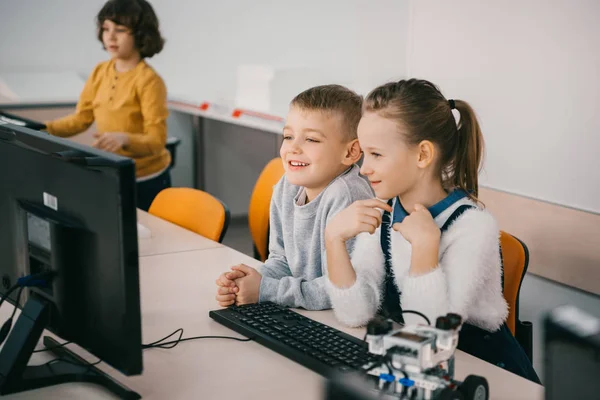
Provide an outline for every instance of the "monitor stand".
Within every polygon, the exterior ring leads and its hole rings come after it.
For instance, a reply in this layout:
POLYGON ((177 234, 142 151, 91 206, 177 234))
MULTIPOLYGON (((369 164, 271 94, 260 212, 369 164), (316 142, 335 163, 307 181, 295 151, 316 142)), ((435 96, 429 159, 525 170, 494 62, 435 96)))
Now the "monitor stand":
MULTIPOLYGON (((26 303, 3 347, 0 352, 0 394, 2 395, 19 392, 72 382, 85 382, 97 384, 107 389, 122 399, 142 399, 138 393, 128 388, 66 348, 60 347, 49 350, 62 360, 51 364, 35 366, 26 366, 48 322, 49 316, 49 304, 42 299, 30 297, 26 303)), ((49 348, 55 347, 60 344, 53 339, 46 336, 44 340, 44 345, 49 348)))

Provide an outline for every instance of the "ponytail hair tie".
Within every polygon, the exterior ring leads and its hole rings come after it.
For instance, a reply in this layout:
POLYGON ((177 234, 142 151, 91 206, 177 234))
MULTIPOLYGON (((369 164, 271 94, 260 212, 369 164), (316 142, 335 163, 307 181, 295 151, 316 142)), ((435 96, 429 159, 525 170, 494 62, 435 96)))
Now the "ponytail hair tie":
POLYGON ((455 101, 453 99, 449 99, 451 100, 448 100, 448 103, 451 109, 452 110, 456 108, 455 105, 455 101))

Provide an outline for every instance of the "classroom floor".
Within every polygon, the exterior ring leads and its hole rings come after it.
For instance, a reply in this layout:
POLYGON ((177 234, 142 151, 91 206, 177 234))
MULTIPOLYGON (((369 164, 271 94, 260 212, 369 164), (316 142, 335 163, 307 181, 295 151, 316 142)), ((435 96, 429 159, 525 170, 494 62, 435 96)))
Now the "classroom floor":
MULTIPOLYGON (((600 296, 596 296, 532 275, 528 274, 522 283, 520 302, 520 320, 532 321, 533 325, 534 347, 533 352, 534 366, 542 382, 544 373, 543 324, 543 320, 547 312, 556 307, 565 304, 571 304, 587 312, 600 318, 600 296)), ((253 251, 252 242, 246 219, 238 218, 232 221, 223 242, 226 245, 252 257, 253 251)))

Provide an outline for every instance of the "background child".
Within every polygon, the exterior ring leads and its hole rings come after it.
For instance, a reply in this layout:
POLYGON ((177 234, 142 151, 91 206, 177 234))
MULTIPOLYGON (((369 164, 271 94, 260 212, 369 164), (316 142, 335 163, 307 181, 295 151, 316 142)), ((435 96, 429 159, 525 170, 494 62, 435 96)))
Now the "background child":
POLYGON ((46 123, 47 131, 51 134, 64 137, 72 136, 88 129, 95 120, 98 129, 93 146, 103 150, 134 158, 136 165, 137 187, 137 207, 147 211, 157 193, 170 186, 170 155, 165 147, 167 134, 166 121, 168 115, 166 89, 163 79, 143 60, 161 52, 164 42, 159 31, 159 22, 150 4, 144 0, 110 0, 102 8, 96 18, 99 40, 112 59, 97 65, 90 75, 81 94, 75 113, 60 119, 46 123))
POLYGON ((295 97, 291 103, 283 133, 283 141, 280 153, 286 174, 275 187, 271 203, 269 257, 259 271, 244 265, 232 267, 233 271, 221 275, 217 281, 218 288, 216 298, 221 306, 271 301, 284 305, 314 310, 331 308, 331 303, 325 288, 327 267, 323 235, 326 224, 335 214, 357 200, 371 198, 373 194, 367 182, 359 174, 359 168, 355 165, 361 155, 356 132, 361 113, 362 98, 352 91, 336 84, 311 88, 295 97))
MULTIPOLYGON (((377 197, 388 202, 375 199, 357 202, 337 215, 327 226, 326 241, 329 270, 329 290, 336 315, 340 321, 352 326, 363 325, 379 311, 385 316, 403 321, 402 310, 413 310, 423 313, 434 323, 437 317, 452 312, 460 314, 466 322, 460 334, 459 348, 529 379, 539 382, 531 363, 505 324, 508 311, 502 288, 498 225, 492 215, 478 206, 478 173, 483 151, 483 138, 475 115, 468 103, 458 100, 446 100, 435 85, 427 81, 411 79, 384 85, 372 91, 365 101, 364 112, 358 130, 359 141, 365 155, 361 171, 370 181, 377 197), (348 255, 346 242, 357 235, 352 261, 348 255), (453 108, 461 115, 459 123, 454 119, 453 108), (384 219, 391 211, 393 220, 384 219)), ((406 315, 407 322, 423 322, 419 316, 406 315)))

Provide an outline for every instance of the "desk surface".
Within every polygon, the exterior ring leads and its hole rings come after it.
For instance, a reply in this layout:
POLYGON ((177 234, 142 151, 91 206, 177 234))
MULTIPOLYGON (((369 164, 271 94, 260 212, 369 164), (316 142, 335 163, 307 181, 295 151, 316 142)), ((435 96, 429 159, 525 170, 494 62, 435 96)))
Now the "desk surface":
POLYGON ((150 237, 142 238, 138 237, 138 251, 140 257, 144 257, 164 254, 216 248, 222 247, 222 245, 209 239, 203 237, 157 217, 138 209, 137 214, 138 223, 147 228, 150 232, 150 237))
MULTIPOLYGON (((280 118, 249 111, 242 113, 238 116, 233 116, 235 108, 228 106, 209 105, 207 103, 169 99, 168 106, 170 110, 205 118, 219 121, 255 129, 280 135, 282 134, 284 123, 280 118), (208 105, 206 109, 203 104, 208 105)), ((69 107, 74 107, 77 102, 77 98, 69 99, 49 99, 45 98, 22 100, 4 100, 0 97, 0 109, 10 110, 44 108, 69 107)))
MULTIPOLYGON (((262 114, 249 111, 243 112, 238 116, 233 116, 236 109, 229 106, 208 105, 210 103, 199 103, 191 101, 185 101, 173 99, 169 99, 168 106, 170 110, 236 125, 242 126, 276 134, 281 135, 283 131, 283 120, 277 117, 262 114)), ((53 99, 42 97, 23 100, 3 99, 0 96, 0 109, 12 110, 19 109, 47 108, 66 107, 74 107, 77 103, 77 97, 69 98, 59 98, 53 99)))
POLYGON ((175 111, 242 126, 280 135, 283 133, 284 121, 281 117, 254 112, 250 110, 237 110, 233 107, 221 105, 215 105, 207 102, 201 103, 170 99, 168 103, 169 109, 175 111))
MULTIPOLYGON (((233 398, 256 399, 320 399, 324 382, 320 376, 301 366, 254 342, 241 342, 219 339, 201 339, 182 343, 172 350, 153 349, 144 351, 144 374, 136 377, 125 377, 103 363, 99 367, 141 394, 144 399, 188 399, 201 398, 210 399, 233 398)), ((216 277, 230 266, 241 262, 258 267, 259 262, 229 248, 223 247, 140 257, 140 276, 143 336, 144 343, 159 339, 178 328, 185 328, 184 337, 203 335, 215 335, 240 336, 208 318, 208 311, 217 307, 214 297, 216 277)), ((543 399, 543 388, 503 370, 459 351, 456 356, 456 372, 458 380, 470 373, 486 376, 490 384, 491 399, 543 399)), ((13 399, 80 399, 112 399, 111 395, 91 384, 67 384, 18 394, 7 397, 13 399)), ((364 336, 364 329, 342 328, 335 320, 332 311, 311 312, 300 311, 305 315, 359 337, 364 336)), ((42 353, 33 356, 30 364, 46 362, 49 356, 42 353)), ((5 306, 0 311, 0 320, 4 320, 12 308, 5 306)), ((173 236, 172 249, 177 249, 179 245, 173 236)), ((90 361, 96 360, 93 356, 83 356, 90 361)))

